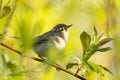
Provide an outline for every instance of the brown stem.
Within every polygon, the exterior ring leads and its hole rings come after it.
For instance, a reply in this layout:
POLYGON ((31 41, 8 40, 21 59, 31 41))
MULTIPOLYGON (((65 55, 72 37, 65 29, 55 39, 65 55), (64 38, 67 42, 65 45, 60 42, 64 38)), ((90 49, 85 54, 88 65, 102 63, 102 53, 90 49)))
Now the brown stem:
POLYGON ((76 75, 79 73, 80 69, 79 65, 78 68, 75 74, 76 75))
POLYGON ((22 52, 19 51, 5 44, 1 42, 0 41, 0 45, 5 47, 17 53, 22 56, 23 55, 22 52))
MULTIPOLYGON (((44 59, 41 58, 41 59, 33 57, 32 58, 32 59, 37 61, 40 62, 50 65, 56 68, 57 69, 67 73, 81 80, 87 80, 87 79, 81 76, 77 75, 77 74, 70 71, 64 68, 60 65, 54 62, 44 59)), ((19 55, 23 55, 23 53, 18 50, 15 49, 1 42, 0 41, 0 45, 5 47, 19 54, 19 55)))

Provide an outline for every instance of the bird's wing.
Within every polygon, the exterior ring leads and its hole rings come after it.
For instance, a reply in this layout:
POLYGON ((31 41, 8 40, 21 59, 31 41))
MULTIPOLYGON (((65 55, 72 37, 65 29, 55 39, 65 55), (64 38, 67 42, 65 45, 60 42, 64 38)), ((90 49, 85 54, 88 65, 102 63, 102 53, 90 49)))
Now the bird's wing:
POLYGON ((44 33, 44 34, 37 37, 35 39, 34 45, 41 44, 42 43, 46 43, 48 40, 49 42, 49 40, 51 36, 49 34, 51 33, 46 32, 48 33, 44 33))
POLYGON ((43 39, 45 38, 41 39, 38 38, 35 42, 35 44, 39 44, 44 43, 48 41, 48 39, 43 39))

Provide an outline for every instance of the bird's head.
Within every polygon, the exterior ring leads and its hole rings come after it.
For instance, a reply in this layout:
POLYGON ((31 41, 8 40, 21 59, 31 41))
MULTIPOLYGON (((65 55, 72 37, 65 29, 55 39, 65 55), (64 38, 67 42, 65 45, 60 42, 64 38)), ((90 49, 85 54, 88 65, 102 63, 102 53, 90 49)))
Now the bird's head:
POLYGON ((71 23, 71 25, 61 24, 57 24, 52 30, 52 31, 59 32, 63 32, 63 31, 67 32, 72 25, 71 23))

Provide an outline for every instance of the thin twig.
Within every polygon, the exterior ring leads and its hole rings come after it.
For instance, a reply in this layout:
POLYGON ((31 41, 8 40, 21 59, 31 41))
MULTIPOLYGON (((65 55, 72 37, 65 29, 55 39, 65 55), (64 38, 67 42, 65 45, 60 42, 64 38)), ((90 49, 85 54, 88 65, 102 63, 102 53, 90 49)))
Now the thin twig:
MULTIPOLYGON (((36 61, 44 63, 52 66, 59 70, 60 70, 69 74, 81 80, 88 80, 86 78, 78 75, 77 74, 70 71, 64 68, 60 65, 56 63, 45 59, 41 59, 33 57, 30 59, 36 60, 36 61)), ((23 55, 23 53, 18 50, 15 49, 9 46, 2 42, 0 42, 0 45, 9 49, 19 54, 19 55, 23 55)))
POLYGON ((0 45, 5 47, 17 53, 22 56, 23 55, 22 52, 19 51, 5 44, 1 42, 0 41, 0 45))
POLYGON ((79 65, 78 68, 75 74, 76 75, 79 73, 80 69, 79 65))

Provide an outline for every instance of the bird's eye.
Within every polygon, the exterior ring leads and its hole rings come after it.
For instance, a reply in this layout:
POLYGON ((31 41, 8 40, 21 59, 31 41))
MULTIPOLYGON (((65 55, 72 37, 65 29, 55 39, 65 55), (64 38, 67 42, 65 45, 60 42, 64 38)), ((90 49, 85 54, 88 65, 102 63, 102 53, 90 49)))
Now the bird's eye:
POLYGON ((60 31, 63 31, 63 28, 60 28, 60 31))

